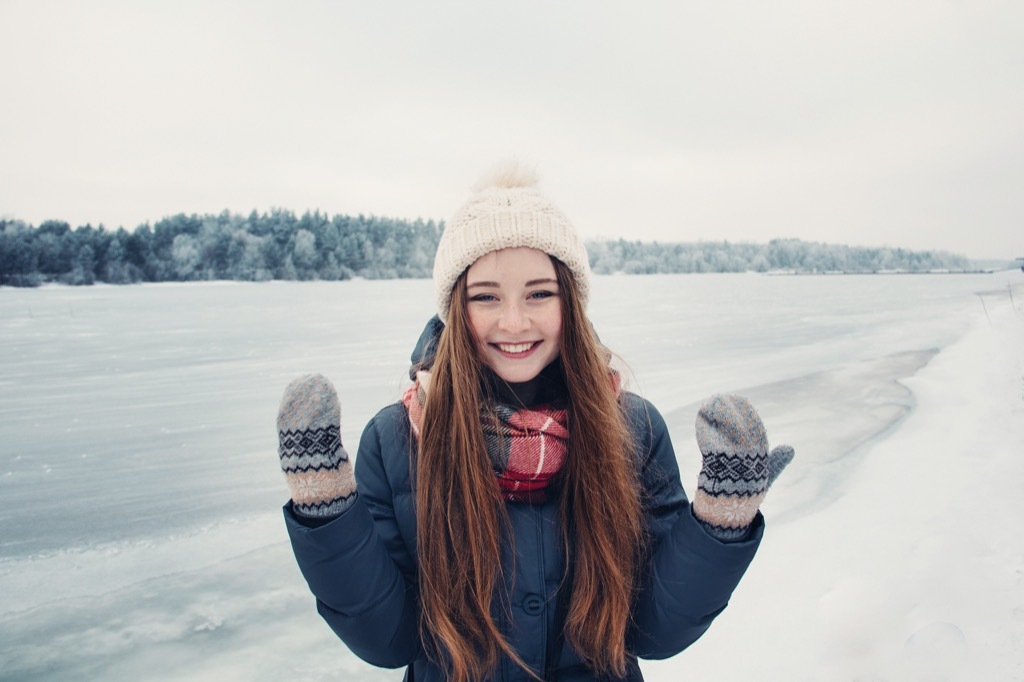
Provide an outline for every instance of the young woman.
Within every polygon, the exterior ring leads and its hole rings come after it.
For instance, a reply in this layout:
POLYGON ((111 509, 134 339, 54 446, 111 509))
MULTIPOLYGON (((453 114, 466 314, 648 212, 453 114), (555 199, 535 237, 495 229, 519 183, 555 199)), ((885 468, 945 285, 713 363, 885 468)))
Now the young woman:
POLYGON ((665 422, 652 404, 624 389, 585 314, 591 285, 585 247, 567 219, 536 187, 532 175, 512 166, 479 189, 446 225, 435 259, 434 282, 438 311, 413 351, 412 384, 399 401, 379 411, 362 433, 354 474, 340 440, 340 410, 334 388, 320 375, 301 376, 287 387, 278 417, 281 460, 292 498, 283 510, 295 555, 324 619, 355 654, 383 668, 407 666, 406 680, 641 680, 636 657, 663 658, 676 654, 700 637, 725 606, 758 547, 764 527, 758 506, 773 478, 793 456, 785 445, 769 453, 764 427, 753 408, 738 396, 716 396, 700 407, 696 432, 704 460, 692 506, 685 497, 665 422))

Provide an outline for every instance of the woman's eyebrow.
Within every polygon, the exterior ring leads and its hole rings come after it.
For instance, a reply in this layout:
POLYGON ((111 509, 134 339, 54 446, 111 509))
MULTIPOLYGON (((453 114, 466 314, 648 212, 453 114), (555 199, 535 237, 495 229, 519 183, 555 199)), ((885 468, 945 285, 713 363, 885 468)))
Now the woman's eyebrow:
MULTIPOLYGON (((543 278, 526 281, 525 285, 527 287, 543 284, 557 284, 557 280, 553 278, 543 278)), ((467 283, 467 289, 475 287, 483 287, 500 288, 500 284, 496 282, 486 281, 467 283)))

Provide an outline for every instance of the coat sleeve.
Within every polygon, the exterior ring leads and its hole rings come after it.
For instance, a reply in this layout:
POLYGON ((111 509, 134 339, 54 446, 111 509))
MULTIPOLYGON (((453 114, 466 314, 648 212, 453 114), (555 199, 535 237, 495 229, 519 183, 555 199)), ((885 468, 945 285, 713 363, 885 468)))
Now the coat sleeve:
POLYGON ((382 493, 381 488, 388 486, 382 463, 380 441, 375 419, 365 428, 358 451, 359 493, 353 505, 334 520, 317 528, 306 527, 296 517, 289 502, 284 511, 287 528, 298 565, 317 601, 318 611, 332 629, 356 655, 375 666, 392 668, 407 665, 420 656, 418 604, 415 588, 403 574, 385 539, 392 529, 394 519, 377 521, 377 511, 371 514, 371 503, 377 510, 390 496, 382 493))
POLYGON ((732 594, 753 558, 762 537, 764 522, 759 511, 746 538, 740 542, 724 543, 712 537, 696 522, 681 483, 675 454, 663 417, 648 401, 642 401, 643 407, 635 413, 633 429, 639 437, 641 464, 641 483, 645 493, 644 501, 650 535, 650 552, 628 635, 630 648, 638 657, 656 659, 673 656, 692 644, 708 629, 715 617, 725 609, 732 594))

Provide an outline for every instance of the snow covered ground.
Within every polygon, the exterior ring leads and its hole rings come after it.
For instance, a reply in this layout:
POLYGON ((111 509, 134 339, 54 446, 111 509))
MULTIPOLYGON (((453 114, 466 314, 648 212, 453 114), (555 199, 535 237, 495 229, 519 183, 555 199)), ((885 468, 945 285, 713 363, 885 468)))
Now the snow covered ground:
MULTIPOLYGON (((353 452, 364 421, 401 391, 409 351, 431 308, 427 282, 356 282, 333 283, 209 284, 0 291, 0 679, 209 680, 401 679, 400 672, 377 670, 353 658, 319 620, 288 548, 279 509, 286 491, 276 464, 273 418, 283 385, 298 372, 321 370, 337 382, 343 405, 343 439, 353 452)), ((626 360, 634 388, 652 399, 668 418, 687 487, 692 486, 699 462, 691 430, 698 400, 715 391, 742 391, 760 408, 773 442, 794 444, 798 456, 766 499, 767 538, 732 603, 702 640, 670 661, 643 663, 648 679, 909 680, 1024 679, 1024 541, 1019 539, 1024 473, 1024 275, 1011 271, 994 275, 781 277, 718 275, 597 278, 591 315, 603 339, 626 360)))
MULTIPOLYGON (((1024 680, 1024 536, 1019 531, 1024 514, 1024 311, 1019 298, 1015 315, 1005 291, 1002 299, 987 299, 991 320, 982 317, 964 336, 939 351, 924 367, 899 381, 910 393, 903 398, 912 408, 906 418, 843 457, 858 460, 826 494, 809 501, 796 492, 812 467, 833 465, 817 459, 809 440, 792 435, 800 457, 770 493, 763 508, 770 521, 765 543, 727 610, 699 644, 673 660, 646 665, 649 680, 678 680, 683 671, 697 679, 846 680, 1024 680)), ((850 404, 835 405, 825 401, 800 407, 817 415, 794 418, 767 405, 763 410, 767 425, 784 423, 791 433, 841 429, 850 404)), ((863 394, 862 406, 884 406, 887 399, 863 394)))

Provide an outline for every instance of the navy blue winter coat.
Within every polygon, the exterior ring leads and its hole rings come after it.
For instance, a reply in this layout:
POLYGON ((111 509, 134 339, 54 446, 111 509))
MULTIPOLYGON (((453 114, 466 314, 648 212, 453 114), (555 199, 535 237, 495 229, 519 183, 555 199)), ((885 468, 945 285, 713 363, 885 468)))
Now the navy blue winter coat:
MULTIPOLYGON (((406 409, 398 402, 381 410, 363 431, 355 466, 359 494, 355 504, 334 521, 313 529, 301 524, 287 505, 285 516, 296 559, 316 599, 320 614, 354 653, 371 664, 391 668, 409 666, 406 679, 421 682, 443 681, 445 673, 425 657, 418 631, 415 504, 410 481, 411 433, 406 409)), ((663 418, 650 403, 632 394, 625 394, 624 402, 636 446, 652 552, 628 631, 628 651, 641 658, 664 658, 677 654, 701 636, 726 604, 753 557, 763 533, 763 518, 758 513, 747 541, 725 544, 708 535, 694 519, 680 481, 675 455, 663 418)), ((513 543, 506 543, 504 565, 516 568, 506 572, 510 610, 495 609, 496 622, 524 662, 544 679, 568 681, 597 679, 567 642, 562 643, 558 588, 565 570, 556 499, 543 504, 508 503, 513 543)), ((525 672, 505 658, 494 675, 497 680, 530 680, 525 672)), ((624 680, 642 680, 635 657, 624 680)))

